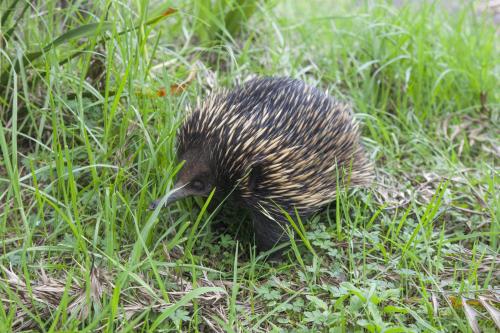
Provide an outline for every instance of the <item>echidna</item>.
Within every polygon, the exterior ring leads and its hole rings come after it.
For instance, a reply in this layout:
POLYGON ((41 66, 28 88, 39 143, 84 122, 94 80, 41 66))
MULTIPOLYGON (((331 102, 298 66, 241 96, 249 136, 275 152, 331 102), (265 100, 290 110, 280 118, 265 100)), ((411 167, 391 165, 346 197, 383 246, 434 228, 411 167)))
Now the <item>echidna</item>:
MULTIPOLYGON (((213 94, 191 112, 178 133, 178 159, 185 162, 177 177, 175 190, 167 200, 167 204, 188 196, 208 196, 214 188, 218 196, 222 198, 228 194, 251 212, 256 245, 261 250, 268 250, 285 237, 283 225, 287 223, 283 211, 295 217, 296 211, 301 218, 306 218, 334 199, 339 185, 366 185, 372 177, 372 169, 360 144, 358 127, 348 106, 298 80, 287 78, 256 78, 232 90, 213 94)), ((157 207, 159 199, 151 206, 157 207)))

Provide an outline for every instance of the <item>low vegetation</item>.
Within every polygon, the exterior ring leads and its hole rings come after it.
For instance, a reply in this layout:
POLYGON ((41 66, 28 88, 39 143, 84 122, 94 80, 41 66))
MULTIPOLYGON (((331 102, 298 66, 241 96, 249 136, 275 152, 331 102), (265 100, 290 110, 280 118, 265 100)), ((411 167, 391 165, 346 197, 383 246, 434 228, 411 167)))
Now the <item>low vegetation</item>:
POLYGON ((499 33, 492 15, 496 8, 471 4, 446 9, 447 2, 431 4, 416 2, 400 7, 377 1, 210 1, 173 2, 145 1, 0 1, 0 331, 176 331, 426 332, 494 332, 500 328, 499 115, 499 33), (246 214, 228 208, 212 214, 202 198, 184 200, 166 209, 147 210, 150 203, 170 190, 179 163, 175 159, 175 134, 188 106, 216 89, 244 81, 254 75, 286 75, 302 79, 351 104, 362 124, 364 145, 376 166, 376 180, 371 188, 343 193, 323 212, 303 223, 306 245, 295 236, 283 262, 269 263, 266 254, 256 253, 248 233, 246 214))

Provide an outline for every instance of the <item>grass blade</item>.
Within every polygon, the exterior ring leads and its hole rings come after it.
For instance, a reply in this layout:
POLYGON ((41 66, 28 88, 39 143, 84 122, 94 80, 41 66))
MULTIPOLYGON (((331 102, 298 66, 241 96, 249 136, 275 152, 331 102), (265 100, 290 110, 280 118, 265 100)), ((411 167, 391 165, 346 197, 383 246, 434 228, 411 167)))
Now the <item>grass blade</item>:
POLYGON ((202 295, 208 293, 226 293, 224 289, 217 287, 202 287, 195 289, 190 292, 183 297, 177 302, 173 305, 164 311, 153 323, 150 328, 150 331, 154 331, 160 326, 163 321, 173 314, 176 310, 202 295))

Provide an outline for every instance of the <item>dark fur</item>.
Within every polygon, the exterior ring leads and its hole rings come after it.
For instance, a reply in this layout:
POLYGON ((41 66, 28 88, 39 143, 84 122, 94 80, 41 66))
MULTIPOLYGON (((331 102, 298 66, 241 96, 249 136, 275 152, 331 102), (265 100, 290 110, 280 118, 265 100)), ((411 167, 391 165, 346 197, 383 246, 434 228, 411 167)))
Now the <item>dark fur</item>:
POLYGON ((348 107, 320 91, 297 80, 286 78, 260 78, 251 81, 231 91, 225 91, 211 96, 190 114, 180 130, 178 138, 178 157, 186 163, 178 178, 178 183, 184 185, 192 195, 206 195, 209 189, 216 188, 219 197, 232 192, 232 197, 244 207, 249 208, 252 213, 256 242, 260 249, 269 249, 283 238, 283 224, 287 222, 283 217, 282 208, 294 218, 296 209, 302 218, 306 218, 335 198, 339 176, 342 185, 363 185, 370 182, 372 170, 360 144, 357 126, 348 107), (202 191, 190 191, 189 187, 197 178, 208 184, 202 191), (350 175, 348 179, 342 177, 344 170, 350 175))

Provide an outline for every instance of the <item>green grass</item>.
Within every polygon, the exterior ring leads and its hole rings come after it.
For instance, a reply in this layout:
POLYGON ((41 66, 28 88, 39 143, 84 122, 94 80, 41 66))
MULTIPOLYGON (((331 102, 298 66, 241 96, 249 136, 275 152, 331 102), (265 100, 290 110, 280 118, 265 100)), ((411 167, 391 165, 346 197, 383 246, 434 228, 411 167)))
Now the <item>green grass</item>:
MULTIPOLYGON (((77 1, 65 8, 60 1, 50 0, 24 9, 24 1, 1 23, 0 74, 5 74, 0 91, 0 332, 31 330, 42 331, 270 331, 467 332, 479 329, 485 332, 495 332, 494 313, 498 316, 500 292, 499 151, 500 61, 498 28, 487 14, 477 14, 472 4, 453 11, 443 10, 439 3, 399 8, 381 2, 319 1, 268 1, 239 9, 217 0, 209 10, 201 0, 190 3, 77 1), (253 75, 289 75, 313 84, 352 104, 363 126, 363 140, 376 166, 377 178, 372 188, 342 194, 326 211, 306 221, 292 220, 299 233, 282 263, 270 263, 253 249, 243 214, 226 209, 210 215, 203 199, 186 200, 167 209, 148 211, 149 203, 169 191, 178 166, 175 160, 175 133, 188 107, 217 87, 229 87, 253 75), (46 49, 54 39, 75 28, 106 21, 113 22, 82 34, 46 49), (179 11, 150 23, 169 6, 179 11), (195 80, 183 84, 195 68, 195 80), (38 58, 25 55, 44 49, 38 58)), ((0 18, 12 2, 1 1, 0 18)))

